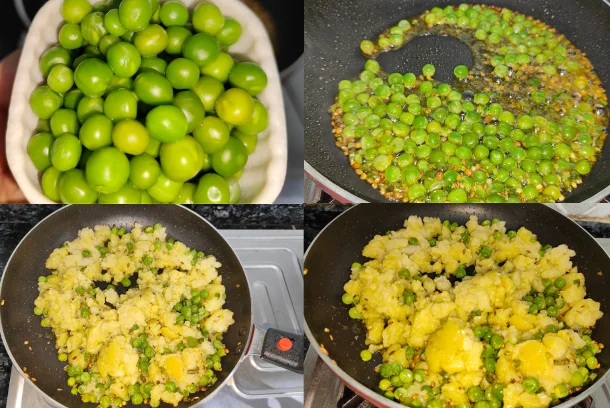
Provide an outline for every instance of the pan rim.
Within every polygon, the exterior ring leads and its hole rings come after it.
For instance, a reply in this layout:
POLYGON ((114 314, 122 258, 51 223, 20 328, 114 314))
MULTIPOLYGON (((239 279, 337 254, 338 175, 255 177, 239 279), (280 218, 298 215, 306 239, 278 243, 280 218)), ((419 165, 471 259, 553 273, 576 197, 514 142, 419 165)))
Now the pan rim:
MULTIPOLYGON (((304 312, 304 331, 314 350, 331 371, 337 375, 342 383, 346 384, 351 389, 358 394, 372 399, 376 402, 384 403, 387 408, 404 408, 405 406, 387 398, 362 384, 348 374, 336 363, 327 355, 323 353, 319 344, 310 329, 307 320, 307 314, 304 312)), ((610 368, 605 373, 598 378, 588 387, 577 396, 558 404, 553 408, 571 408, 588 397, 604 384, 609 374, 610 368)), ((610 256, 590 233, 578 223, 563 214, 556 209, 557 203, 547 204, 534 203, 538 207, 544 207, 549 208, 570 221, 587 234, 604 253, 610 261, 610 256)), ((362 204, 355 204, 330 221, 313 239, 304 254, 304 268, 307 260, 308 253, 322 233, 332 224, 342 216, 362 204)), ((442 204, 440 205, 452 206, 457 204, 442 204)), ((491 206, 496 204, 486 204, 491 206)), ((522 204, 525 205, 533 205, 531 204, 522 204)))
MULTIPOLYGON (((379 197, 375 197, 374 201, 363 198, 364 194, 360 195, 358 185, 348 182, 340 184, 335 181, 331 172, 323 168, 320 171, 316 169, 305 159, 304 162, 305 171, 309 174, 317 181, 321 182, 324 186, 341 195, 341 197, 350 200, 351 203, 399 203, 387 199, 379 193, 379 197), (348 187, 359 194, 357 195, 348 191, 348 187)), ((586 191, 578 192, 577 189, 569 193, 579 198, 572 200, 572 197, 568 197, 565 201, 556 203, 593 203, 602 199, 610 193, 610 177, 607 177, 604 182, 589 186, 586 191), (605 186, 599 186, 599 184, 605 184, 605 186)), ((602 3, 602 7, 610 7, 610 0, 596 0, 602 3)), ((347 171, 353 171, 348 161, 344 161, 347 171)), ((610 83, 604 87, 606 94, 610 94, 610 83)), ((304 136, 306 140, 308 136, 308 128, 306 125, 304 136)), ((305 150, 306 154, 308 149, 306 143, 305 150)), ((325 132, 331 137, 331 132, 325 132)), ((304 107, 307 109, 307 102, 304 107)), ((361 185, 366 187, 366 183, 361 185)), ((479 3, 485 3, 484 0, 479 3)), ((609 124, 608 130, 610 130, 609 124)))
MULTIPOLYGON (((41 395, 48 401, 58 406, 69 408, 52 398, 39 388, 25 373, 14 357, 8 345, 4 332, 2 319, 0 315, 0 336, 10 359, 13 367, 23 379, 27 383, 35 388, 37 392, 41 395)), ((0 282, 0 292, 1 292, 4 280, 6 270, 13 257, 23 242, 38 226, 49 218, 63 210, 73 207, 78 205, 64 205, 42 219, 24 235, 12 252, 6 263, 0 282)), ((237 362, 224 380, 209 394, 203 398, 195 401, 193 405, 209 399, 216 395, 221 389, 225 387, 227 382, 235 373, 238 367, 243 361, 248 348, 244 347, 237 362)), ((191 209, 182 205, 172 204, 195 215, 209 225, 213 230, 217 232, 224 242, 230 249, 232 253, 238 261, 243 274, 246 275, 242 264, 234 250, 216 227, 202 216, 191 209)), ((246 277, 246 281, 250 302, 250 324, 248 330, 247 341, 249 341, 252 334, 253 326, 253 314, 252 295, 250 285, 246 277)), ((169 204, 156 204, 162 206, 166 206, 169 204)))

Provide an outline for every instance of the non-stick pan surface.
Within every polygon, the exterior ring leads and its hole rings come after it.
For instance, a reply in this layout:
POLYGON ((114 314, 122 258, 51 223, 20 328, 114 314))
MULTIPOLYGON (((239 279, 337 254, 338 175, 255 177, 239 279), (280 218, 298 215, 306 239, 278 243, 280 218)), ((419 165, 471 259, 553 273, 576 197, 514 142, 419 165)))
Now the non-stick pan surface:
MULTIPOLYGON (((322 345, 336 365, 330 364, 332 370, 341 369, 350 377, 366 387, 375 390, 380 377, 372 370, 382 361, 378 352, 370 362, 363 362, 359 354, 365 347, 366 331, 361 321, 348 318, 348 307, 341 302, 344 284, 350 279, 350 267, 353 262, 364 262, 368 259, 362 256, 362 249, 376 235, 403 228, 404 221, 411 215, 422 217, 437 217, 464 224, 473 214, 480 220, 498 218, 505 221, 508 229, 515 230, 524 226, 533 232, 541 243, 553 245, 566 244, 577 253, 572 262, 585 277, 588 296, 600 303, 604 315, 595 328, 593 337, 604 344, 610 344, 610 260, 607 254, 586 231, 565 216, 546 206, 539 204, 472 205, 440 204, 419 205, 413 204, 384 205, 380 204, 362 204, 352 208, 333 220, 313 241, 305 254, 305 312, 306 332, 314 347, 322 345)), ((597 357, 601 365, 598 376, 605 374, 610 364, 610 348, 606 347, 597 357)))
POLYGON ((4 271, 0 296, 2 303, 0 314, 3 340, 15 366, 36 380, 33 384, 54 400, 68 407, 83 407, 80 397, 72 395, 66 383, 68 377, 63 370, 65 363, 58 361, 55 346, 55 338, 51 329, 40 327, 40 317, 33 315, 34 300, 38 296, 37 277, 51 272, 45 268, 45 261, 52 251, 66 241, 75 239, 80 229, 97 225, 115 225, 131 228, 136 223, 146 226, 159 222, 165 226, 169 236, 203 252, 214 255, 223 266, 219 269, 227 294, 225 308, 233 311, 235 322, 222 339, 230 352, 223 359, 223 371, 217 372, 218 382, 204 393, 193 394, 200 400, 191 403, 183 401, 178 407, 186 408, 206 397, 219 388, 232 372, 240 359, 250 329, 251 319, 251 305, 247 279, 239 261, 231 248, 214 227, 193 212, 180 206, 166 205, 140 206, 136 205, 124 206, 97 205, 64 207, 43 220, 27 234, 15 250, 4 271))
MULTIPOLYGON (((354 1, 350 0, 307 0, 305 6, 305 63, 307 68, 305 78, 305 134, 306 140, 305 159, 313 168, 330 181, 348 192, 369 202, 388 201, 380 193, 360 178, 350 166, 342 151, 335 144, 328 109, 333 103, 336 95, 338 82, 343 79, 354 78, 362 71, 365 60, 360 51, 359 44, 364 39, 374 39, 385 29, 397 23, 400 19, 417 15, 434 6, 455 5, 462 3, 484 3, 512 9, 537 18, 555 28, 588 56, 607 91, 610 84, 610 5, 603 0, 505 0, 473 1, 453 0, 438 2, 415 0, 354 1)), ((382 54, 379 61, 386 72, 419 72, 425 63, 432 63, 438 68, 436 77, 444 81, 452 80, 453 67, 461 63, 468 63, 472 57, 464 45, 450 37, 435 37, 407 43, 401 50, 382 54)), ((599 161, 581 185, 572 193, 566 195, 566 202, 581 202, 601 191, 610 184, 610 143, 606 143, 599 161)))

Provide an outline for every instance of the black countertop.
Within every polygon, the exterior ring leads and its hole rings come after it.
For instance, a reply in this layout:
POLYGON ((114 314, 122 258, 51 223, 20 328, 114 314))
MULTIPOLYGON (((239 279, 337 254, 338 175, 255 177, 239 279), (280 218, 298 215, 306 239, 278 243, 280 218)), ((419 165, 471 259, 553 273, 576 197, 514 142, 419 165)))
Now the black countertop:
MULTIPOLYGON (((201 215, 219 229, 303 229, 303 207, 299 205, 252 205, 216 206, 192 205, 187 207, 201 215)), ((5 265, 16 246, 27 232, 45 217, 61 207, 61 205, 0 205, 0 271, 4 271, 5 265)), ((6 407, 7 397, 12 364, 3 345, 0 341, 0 407, 6 407)))

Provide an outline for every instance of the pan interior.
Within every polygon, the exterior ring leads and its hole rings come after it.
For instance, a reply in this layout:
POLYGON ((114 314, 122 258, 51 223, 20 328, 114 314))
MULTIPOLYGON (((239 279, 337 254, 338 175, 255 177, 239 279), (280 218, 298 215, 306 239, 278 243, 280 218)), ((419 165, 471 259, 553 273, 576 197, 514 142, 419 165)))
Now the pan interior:
MULTIPOLYGON (((382 7, 376 2, 341 0, 308 0, 305 5, 305 63, 307 67, 305 78, 305 135, 306 139, 305 160, 317 171, 333 183, 350 193, 370 202, 387 202, 388 200, 355 173, 341 150, 335 146, 328 110, 334 101, 340 79, 354 78, 362 71, 365 60, 359 49, 360 42, 365 39, 375 39, 382 31, 396 24, 399 20, 420 14, 434 6, 458 5, 462 3, 482 3, 476 1, 449 0, 437 4, 416 0, 385 0, 382 7)), ((607 92, 610 85, 610 6, 604 0, 488 0, 483 3, 511 9, 539 19, 554 28, 587 55, 607 92)), ((580 186, 566 196, 566 202, 581 202, 599 192, 610 184, 610 146, 606 143, 597 162, 580 186)), ((425 62, 433 62, 435 66, 458 65, 459 50, 425 62)), ((387 58, 398 59, 405 58, 400 51, 383 54, 399 54, 387 58)), ((410 70, 418 73, 423 63, 410 70)))
MULTIPOLYGON (((610 343, 610 281, 610 260, 605 252, 586 231, 570 220, 547 206, 534 204, 449 205, 435 204, 422 205, 410 204, 385 205, 381 204, 363 204, 355 207, 338 217, 321 232, 308 249, 305 260, 305 267, 308 272, 305 281, 305 319, 314 341, 326 349, 330 358, 353 379, 371 389, 376 390, 380 377, 372 370, 382 362, 378 352, 371 361, 363 362, 359 352, 365 349, 366 330, 361 321, 351 319, 348 315, 349 306, 344 305, 341 300, 344 285, 350 278, 350 269, 353 262, 365 263, 368 259, 362 256, 362 249, 376 235, 403 228, 403 222, 411 215, 422 217, 437 217, 463 225, 473 214, 480 220, 497 218, 506 221, 507 229, 516 230, 521 227, 526 227, 538 236, 540 243, 553 245, 566 244, 577 253, 572 262, 586 278, 587 296, 601 303, 601 309, 604 315, 598 322, 592 337, 605 345, 610 343)), ((610 351, 607 346, 597 357, 601 365, 598 374, 599 378, 605 373, 610 365, 610 351)))
MULTIPOLYGON (((50 273, 45 267, 45 261, 52 251, 66 241, 75 239, 80 229, 97 225, 114 225, 130 228, 136 223, 146 226, 159 222, 166 228, 169 236, 205 253, 214 255, 222 265, 219 271, 223 278, 227 296, 224 307, 234 313, 235 322, 222 339, 230 351, 222 360, 224 370, 217 372, 218 382, 204 393, 193 394, 201 399, 220 387, 232 372, 240 359, 250 329, 251 319, 250 295, 245 274, 233 250, 216 230, 196 214, 180 206, 166 205, 141 206, 137 205, 120 206, 97 205, 93 206, 72 206, 63 208, 38 224, 23 240, 15 250, 5 269, 0 296, 4 303, 0 311, 0 316, 5 344, 15 363, 32 378, 36 378, 35 385, 54 400, 68 407, 83 407, 80 397, 72 395, 66 383, 67 376, 63 370, 65 363, 58 362, 55 347, 55 338, 51 329, 40 327, 40 318, 33 313, 33 302, 38 295, 37 276, 50 273)), ((192 406, 195 402, 180 402, 179 408, 192 406)))
POLYGON ((470 68, 473 64, 473 57, 470 48, 465 44, 459 40, 453 37, 433 34, 417 37, 407 43, 399 49, 393 52, 385 52, 379 55, 377 60, 386 72, 418 72, 426 64, 433 64, 436 69, 434 77, 437 81, 451 83, 454 79, 454 67, 457 65, 465 65, 470 68))

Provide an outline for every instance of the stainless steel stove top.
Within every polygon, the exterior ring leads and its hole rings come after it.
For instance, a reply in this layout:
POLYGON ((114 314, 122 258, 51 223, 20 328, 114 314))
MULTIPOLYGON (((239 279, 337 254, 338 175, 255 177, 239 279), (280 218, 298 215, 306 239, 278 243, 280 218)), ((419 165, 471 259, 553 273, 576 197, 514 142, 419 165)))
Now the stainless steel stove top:
MULTIPOLYGON (((305 391, 306 397, 305 408, 374 408, 374 405, 364 400, 346 387, 342 383, 318 356, 312 347, 310 348, 306 356, 305 363, 305 391)), ((607 375, 603 384, 595 390, 591 400, 586 400, 577 407, 582 408, 610 408, 610 375, 607 375)), ((596 239, 608 254, 610 254, 610 238, 603 238, 601 239, 596 239)))
MULTIPOLYGON (((255 303, 252 308, 253 314, 253 322, 264 328, 275 328, 299 334, 303 334, 303 231, 239 230, 224 230, 220 232, 235 251, 244 268, 255 303)), ((245 359, 238 367, 235 373, 211 400, 205 402, 206 407, 212 408, 229 407, 253 407, 257 408, 270 407, 295 408, 303 406, 303 376, 272 365, 252 356, 245 359)), ((6 408, 54 408, 61 405, 50 403, 37 389, 30 385, 13 369, 11 376, 6 408)), ((196 406, 204 406, 202 402, 196 406)))

